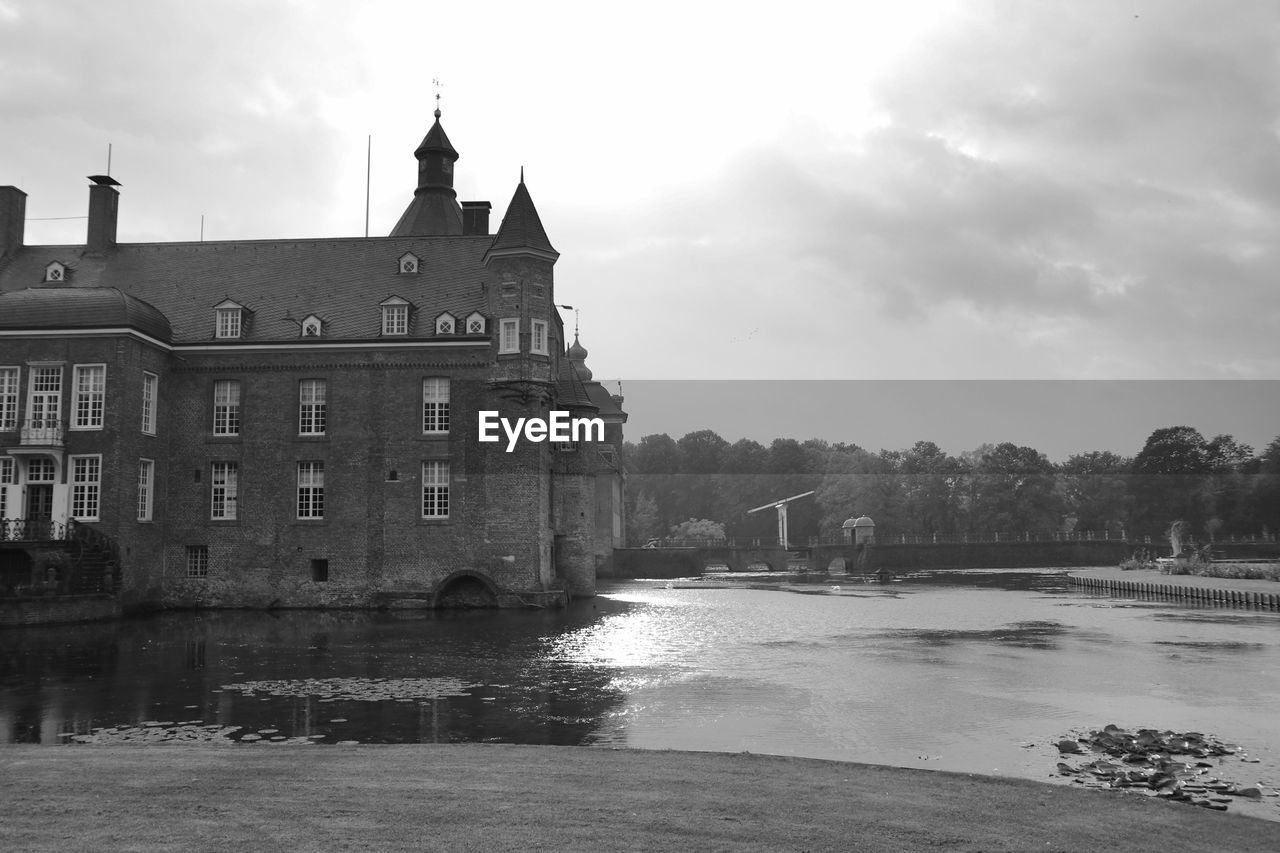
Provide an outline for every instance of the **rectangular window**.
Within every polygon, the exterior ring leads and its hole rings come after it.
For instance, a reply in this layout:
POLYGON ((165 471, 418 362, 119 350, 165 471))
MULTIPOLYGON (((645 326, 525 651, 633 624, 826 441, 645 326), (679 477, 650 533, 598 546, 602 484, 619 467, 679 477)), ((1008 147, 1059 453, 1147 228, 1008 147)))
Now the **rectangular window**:
POLYGON ((302 519, 318 519, 324 517, 324 462, 311 461, 297 463, 297 518, 302 519))
POLYGON ((422 513, 424 518, 446 518, 449 514, 449 461, 436 460, 424 462, 422 472, 423 494, 423 508, 422 513))
POLYGON ((405 304, 382 305, 382 335, 406 335, 408 331, 408 312, 409 306, 405 304))
POLYGON ((26 465, 27 475, 26 479, 28 483, 51 483, 55 481, 55 468, 53 460, 45 457, 33 457, 28 459, 26 465))
POLYGON ((61 367, 55 366, 31 367, 28 412, 29 426, 33 431, 48 430, 56 430, 60 425, 61 367))
POLYGON ((19 369, 15 367, 0 367, 0 431, 17 430, 17 425, 19 369))
POLYGON ((214 405, 213 434, 218 435, 238 435, 240 431, 240 382, 235 380, 219 380, 214 383, 214 405))
POLYGON ((329 578, 328 569, 328 562, 327 558, 316 558, 311 560, 311 568, 312 580, 315 582, 327 582, 329 578))
POLYGON ((148 521, 152 520, 154 479, 154 461, 149 459, 140 459, 139 465, 137 521, 148 521))
POLYGON ((211 518, 221 520, 233 520, 237 518, 238 502, 238 463, 233 461, 225 461, 211 463, 211 518))
POLYGON ((97 521, 99 517, 99 508, 101 484, 101 455, 71 457, 72 469, 71 514, 73 518, 83 521, 97 521))
POLYGON ((77 365, 73 368, 74 378, 74 429, 101 429, 103 425, 106 365, 77 365))
POLYGON ((428 378, 423 380, 423 433, 441 433, 448 432, 450 428, 450 387, 448 378, 428 378))
POLYGON ((158 376, 144 371, 142 390, 142 410, 141 431, 145 434, 152 435, 156 434, 156 413, 158 382, 158 376))
POLYGON ((531 352, 544 355, 548 354, 547 339, 547 325, 546 321, 536 320, 531 321, 531 352))
POLYGON ((204 545, 187 545, 186 550, 186 576, 192 578, 203 578, 208 576, 209 559, 208 546, 204 545))
POLYGON ((502 319, 500 322, 500 342, 499 353, 512 353, 519 352, 519 319, 502 319))
POLYGON ((327 381, 320 379, 309 379, 300 381, 299 392, 299 433, 303 435, 324 435, 326 430, 326 413, 327 381))
POLYGON ((240 338, 242 329, 241 316, 241 308, 218 308, 216 312, 216 330, 215 334, 217 338, 240 338))

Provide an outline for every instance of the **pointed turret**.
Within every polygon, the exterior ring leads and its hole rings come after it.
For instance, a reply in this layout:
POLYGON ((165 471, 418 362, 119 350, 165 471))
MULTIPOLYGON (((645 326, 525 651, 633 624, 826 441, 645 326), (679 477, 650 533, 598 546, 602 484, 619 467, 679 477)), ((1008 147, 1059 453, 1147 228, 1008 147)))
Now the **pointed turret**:
POLYGON ((441 111, 437 108, 434 112, 435 122, 413 154, 419 162, 418 183, 413 199, 391 233, 392 237, 459 235, 463 233, 463 216, 453 185, 454 164, 460 157, 450 142, 440 123, 441 111))
POLYGON ((523 178, 523 173, 493 242, 485 257, 485 263, 496 257, 520 255, 529 255, 554 262, 560 255, 551 245, 523 178))

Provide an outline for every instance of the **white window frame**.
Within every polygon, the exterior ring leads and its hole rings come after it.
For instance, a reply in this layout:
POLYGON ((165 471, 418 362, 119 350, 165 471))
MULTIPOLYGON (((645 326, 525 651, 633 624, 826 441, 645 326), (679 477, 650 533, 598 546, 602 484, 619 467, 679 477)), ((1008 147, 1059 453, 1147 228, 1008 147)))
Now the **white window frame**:
POLYGON ((548 355, 548 325, 546 321, 536 319, 531 321, 531 352, 535 354, 548 355))
POLYGON ((148 522, 153 519, 154 480, 155 464, 153 459, 141 458, 139 462, 137 521, 148 522))
POLYGON ((409 331, 409 304, 399 298, 382 303, 381 308, 382 316, 381 335, 386 336, 406 336, 409 331))
POLYGON ((73 397, 71 430, 102 430, 104 422, 106 374, 106 364, 78 364, 73 366, 73 381, 72 385, 73 397))
POLYGON ((441 377, 429 377, 423 379, 423 409, 422 430, 424 434, 447 434, 450 429, 450 379, 441 377))
POLYGON ((310 315, 302 321, 300 329, 300 337, 320 337, 323 333, 323 322, 317 315, 310 315))
POLYGON ((156 435, 156 416, 158 397, 158 375, 147 371, 143 371, 142 378, 142 392, 141 433, 148 435, 156 435))
POLYGON ((228 304, 215 307, 215 339, 237 339, 242 337, 243 329, 243 307, 235 305, 228 304))
POLYGON ((499 321, 499 354, 516 353, 520 352, 519 341, 519 318, 504 318, 499 321))
POLYGON ((0 366, 0 431, 17 431, 18 425, 17 421, 20 377, 20 368, 16 366, 0 366))
POLYGON ((62 371, 61 365, 31 365, 29 373, 27 412, 28 423, 32 430, 59 429, 61 421, 62 371), (39 417, 35 414, 38 409, 42 413, 39 417), (57 382, 50 382, 50 378, 55 378, 57 382))
POLYGON ((186 578, 204 578, 209 576, 209 550, 207 545, 186 545, 186 578))
POLYGON ((102 454, 70 456, 71 506, 71 517, 79 521, 95 522, 99 520, 101 496, 102 454))
POLYGON ((317 436, 326 434, 327 426, 327 380, 315 378, 299 380, 299 435, 317 436))
POLYGON ((421 266, 420 259, 415 255, 411 253, 406 253, 399 258, 398 263, 398 270, 400 274, 418 274, 421 266))
POLYGON ((450 513, 450 473, 448 460, 429 460, 422 463, 422 518, 427 519, 441 519, 448 518, 450 513))
POLYGON ((237 380, 216 380, 213 384, 213 419, 212 430, 214 435, 239 436, 241 426, 241 383, 237 380))
POLYGON ((486 318, 478 312, 474 312, 466 318, 465 330, 466 334, 481 334, 485 333, 487 327, 486 318))
POLYGON ((211 461, 210 468, 210 519, 215 520, 236 520, 238 516, 238 462, 230 460, 211 461))
POLYGON ((298 462, 296 467, 297 475, 296 509, 298 520, 318 520, 324 518, 325 503, 324 498, 324 461, 311 460, 298 462))
POLYGON ((445 312, 436 318, 435 327, 436 334, 441 335, 451 335, 456 333, 457 329, 458 321, 451 313, 445 312))

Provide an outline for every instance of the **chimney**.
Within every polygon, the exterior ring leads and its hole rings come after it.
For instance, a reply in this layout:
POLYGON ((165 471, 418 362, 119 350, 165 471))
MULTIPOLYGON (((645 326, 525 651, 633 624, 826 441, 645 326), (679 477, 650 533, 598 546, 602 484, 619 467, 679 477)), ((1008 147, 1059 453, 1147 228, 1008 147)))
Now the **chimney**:
POLYGON ((95 183, 90 188, 90 197, 86 249, 89 253, 102 253, 115 246, 116 240, 119 194, 115 187, 121 185, 110 176, 96 175, 88 178, 95 183))
POLYGON ((22 247, 24 239, 25 209, 26 193, 13 186, 0 186, 0 256, 13 253, 22 247))
POLYGON ((489 216, 492 205, 486 201, 467 201, 461 203, 463 215, 463 235, 489 235, 489 216))

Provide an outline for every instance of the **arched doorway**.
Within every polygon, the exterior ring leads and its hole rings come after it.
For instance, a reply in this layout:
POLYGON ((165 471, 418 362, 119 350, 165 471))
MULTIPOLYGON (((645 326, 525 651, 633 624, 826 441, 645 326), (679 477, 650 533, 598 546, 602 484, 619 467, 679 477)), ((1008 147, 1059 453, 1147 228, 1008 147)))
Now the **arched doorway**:
POLYGON ((436 609, 478 609, 498 607, 497 587, 486 577, 478 573, 469 571, 460 571, 452 574, 438 585, 432 597, 432 606, 436 609))

